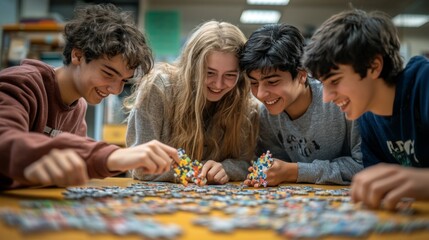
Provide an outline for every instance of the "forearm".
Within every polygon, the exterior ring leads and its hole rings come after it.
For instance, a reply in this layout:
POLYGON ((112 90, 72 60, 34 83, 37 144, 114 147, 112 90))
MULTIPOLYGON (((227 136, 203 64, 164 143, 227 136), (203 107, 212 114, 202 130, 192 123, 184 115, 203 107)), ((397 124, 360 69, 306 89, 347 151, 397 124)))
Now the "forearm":
POLYGON ((311 163, 298 163, 298 177, 297 182, 305 182, 319 184, 330 184, 349 185, 354 175, 358 172, 364 168, 361 164, 350 157, 341 157, 332 161, 326 160, 315 160, 311 163))
POLYGON ((248 172, 249 174, 248 169, 250 165, 250 162, 245 160, 231 159, 225 159, 225 160, 221 162, 221 163, 229 178, 229 181, 242 181, 246 179, 248 172))

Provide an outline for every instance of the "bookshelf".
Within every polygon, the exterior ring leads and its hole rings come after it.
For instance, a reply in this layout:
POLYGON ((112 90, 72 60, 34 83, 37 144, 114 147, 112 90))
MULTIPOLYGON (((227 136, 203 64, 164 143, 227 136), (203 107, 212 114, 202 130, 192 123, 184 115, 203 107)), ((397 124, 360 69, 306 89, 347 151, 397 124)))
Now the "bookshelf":
POLYGON ((53 65, 59 65, 62 63, 61 56, 64 43, 62 36, 64 25, 55 23, 21 23, 19 24, 15 24, 3 25, 2 29, 3 33, 1 51, 1 55, 0 68, 2 69, 11 66, 18 65, 23 58, 39 59, 53 65))

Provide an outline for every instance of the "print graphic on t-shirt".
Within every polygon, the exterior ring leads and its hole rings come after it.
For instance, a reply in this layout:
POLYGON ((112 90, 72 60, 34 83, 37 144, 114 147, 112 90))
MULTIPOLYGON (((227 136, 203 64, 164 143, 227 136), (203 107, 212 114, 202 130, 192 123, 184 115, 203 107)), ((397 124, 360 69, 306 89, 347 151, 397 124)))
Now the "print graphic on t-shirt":
POLYGON ((403 140, 400 140, 396 141, 388 141, 386 142, 389 150, 393 157, 403 166, 412 166, 411 158, 416 160, 414 156, 414 142, 413 140, 401 141, 403 140))
POLYGON ((291 151, 297 151, 301 156, 308 157, 313 153, 318 150, 320 150, 320 145, 314 140, 309 141, 305 138, 297 138, 297 137, 293 135, 289 135, 287 136, 286 145, 288 145, 284 147, 288 148, 291 151))
POLYGON ((46 126, 45 125, 44 132, 44 133, 50 137, 52 137, 52 138, 56 136, 61 133, 63 132, 60 130, 54 129, 50 127, 46 126))

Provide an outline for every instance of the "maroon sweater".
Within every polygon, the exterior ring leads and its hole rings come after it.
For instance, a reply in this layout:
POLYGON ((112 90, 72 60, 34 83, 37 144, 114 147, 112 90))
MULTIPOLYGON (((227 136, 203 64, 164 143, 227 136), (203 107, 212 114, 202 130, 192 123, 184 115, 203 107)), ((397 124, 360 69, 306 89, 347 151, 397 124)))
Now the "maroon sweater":
POLYGON ((0 190, 8 187, 29 184, 24 175, 24 169, 54 148, 59 149, 72 148, 86 161, 88 172, 90 178, 104 178, 118 173, 108 171, 106 161, 108 156, 119 147, 101 142, 97 142, 86 137, 86 128, 85 115, 87 107, 86 101, 82 98, 74 102, 71 106, 65 105, 62 101, 54 70, 51 66, 36 60, 24 60, 20 66, 7 68, 0 72, 0 190))

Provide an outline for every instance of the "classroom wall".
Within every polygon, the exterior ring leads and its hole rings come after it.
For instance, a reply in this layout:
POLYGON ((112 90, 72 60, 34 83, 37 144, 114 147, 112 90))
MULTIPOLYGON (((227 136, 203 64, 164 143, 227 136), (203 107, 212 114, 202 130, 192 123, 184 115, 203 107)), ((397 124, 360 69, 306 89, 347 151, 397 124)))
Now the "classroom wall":
MULTIPOLYGON (((20 17, 43 16, 49 14, 55 13, 61 16, 66 21, 73 16, 73 10, 77 5, 84 4, 92 1, 88 0, 80 0, 76 1, 72 0, 0 0, 0 25, 7 24, 12 24, 18 22, 20 17)), ((429 36, 419 35, 418 29, 399 29, 399 35, 402 46, 401 52, 406 63, 412 56, 424 54, 429 57, 429 36)), ((117 3, 122 9, 135 12, 136 19, 139 27, 142 31, 148 33, 147 25, 150 24, 145 17, 147 12, 159 10, 167 10, 171 12, 171 9, 161 7, 157 6, 157 2, 147 0, 129 1, 118 1, 117 3)), ((106 108, 103 104, 98 106, 90 106, 86 117, 88 124, 88 133, 90 137, 101 140, 101 126, 110 119, 105 115, 110 112, 106 112, 106 108)), ((172 53, 157 57, 156 60, 168 61, 172 61, 176 58, 180 51, 181 46, 185 41, 191 28, 178 24, 175 29, 180 31, 179 44, 175 45, 178 48, 176 52, 172 53)), ((305 15, 304 10, 300 11, 288 12, 285 20, 291 21, 295 18, 305 15)), ((184 17, 190 14, 196 15, 204 15, 203 12, 195 10, 186 14, 180 13, 178 22, 182 21, 184 17)), ((327 9, 322 8, 317 10, 319 13, 324 11, 328 15, 327 9)), ((309 35, 310 30, 301 29, 307 35, 309 35)), ((0 30, 0 45, 2 38, 2 34, 0 30)), ((180 7, 176 7, 175 10, 180 12, 180 7)), ((246 26, 240 26, 244 32, 246 26)), ((195 26, 201 23, 202 22, 195 22, 195 26)), ((320 23, 324 20, 320 18, 320 23)), ((156 49, 154 51, 156 57, 156 49)), ((119 121, 111 121, 115 123, 119 121)))
POLYGON ((429 42, 428 38, 418 37, 406 37, 403 42, 404 44, 408 45, 410 54, 410 56, 420 55, 424 54, 428 55, 429 53, 429 42))
MULTIPOLYGON (((18 0, 1 0, 0 3, 0 26, 7 24, 16 23, 18 19, 18 0)), ((2 32, 0 29, 0 47, 2 43, 2 32)), ((1 53, 0 51, 0 55, 1 57, 1 53)))

